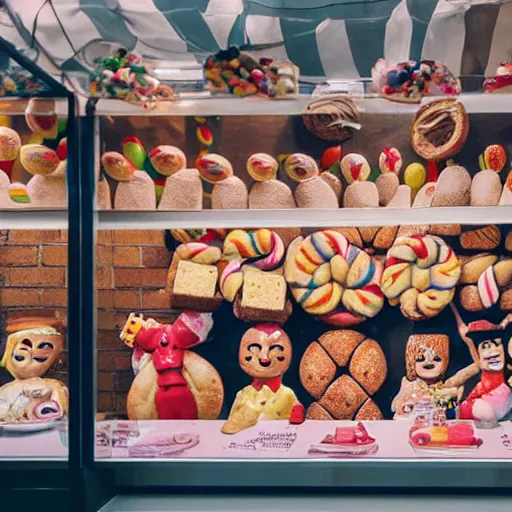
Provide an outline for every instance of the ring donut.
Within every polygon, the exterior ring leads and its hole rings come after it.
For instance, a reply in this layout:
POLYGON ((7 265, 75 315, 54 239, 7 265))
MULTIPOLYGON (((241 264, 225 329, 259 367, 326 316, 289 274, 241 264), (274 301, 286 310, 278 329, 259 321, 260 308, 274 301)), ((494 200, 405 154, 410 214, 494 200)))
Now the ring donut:
POLYGON ((421 320, 434 317, 440 313, 452 300, 455 292, 455 288, 461 275, 461 265, 453 250, 439 237, 431 235, 418 234, 416 235, 398 237, 387 253, 385 267, 382 275, 381 288, 392 306, 400 304, 402 314, 412 320, 421 320))
POLYGON ((311 234, 305 238, 299 236, 289 245, 285 265, 285 278, 295 299, 307 313, 319 316, 321 320, 333 325, 342 326, 355 325, 378 314, 383 307, 384 297, 379 285, 382 272, 382 264, 361 249, 349 243, 346 237, 337 231, 325 230, 311 234))

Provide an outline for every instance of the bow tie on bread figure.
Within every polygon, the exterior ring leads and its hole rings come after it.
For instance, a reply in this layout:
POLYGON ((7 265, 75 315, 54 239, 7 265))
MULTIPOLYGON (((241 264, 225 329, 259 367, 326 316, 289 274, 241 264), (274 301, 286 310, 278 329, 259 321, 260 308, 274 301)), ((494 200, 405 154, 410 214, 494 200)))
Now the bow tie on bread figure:
POLYGON ((127 410, 129 418, 141 420, 146 419, 216 419, 222 407, 224 391, 220 377, 212 365, 189 349, 205 341, 213 325, 211 313, 182 312, 174 324, 162 324, 151 318, 146 320, 141 316, 130 315, 120 335, 121 339, 129 346, 135 348, 131 361, 136 375, 127 397, 127 410))
POLYGON ((260 420, 288 420, 292 423, 302 423, 304 415, 304 409, 291 389, 283 385, 281 381, 283 375, 289 368, 292 356, 292 346, 289 337, 278 324, 260 324, 246 331, 242 338, 239 349, 239 363, 243 371, 253 379, 252 383, 238 392, 230 412, 228 419, 221 429, 224 434, 233 434, 255 425, 260 420))

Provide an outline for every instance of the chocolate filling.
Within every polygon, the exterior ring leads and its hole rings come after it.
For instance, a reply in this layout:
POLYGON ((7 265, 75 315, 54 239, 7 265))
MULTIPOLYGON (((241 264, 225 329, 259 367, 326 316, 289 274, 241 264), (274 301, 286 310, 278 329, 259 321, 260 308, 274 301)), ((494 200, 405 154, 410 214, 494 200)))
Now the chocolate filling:
POLYGON ((425 137, 433 146, 438 147, 442 146, 450 140, 454 133, 456 126, 454 119, 449 115, 441 119, 437 123, 435 120, 436 117, 443 117, 444 112, 437 112, 424 119, 422 124, 432 124, 428 128, 423 131, 425 137))

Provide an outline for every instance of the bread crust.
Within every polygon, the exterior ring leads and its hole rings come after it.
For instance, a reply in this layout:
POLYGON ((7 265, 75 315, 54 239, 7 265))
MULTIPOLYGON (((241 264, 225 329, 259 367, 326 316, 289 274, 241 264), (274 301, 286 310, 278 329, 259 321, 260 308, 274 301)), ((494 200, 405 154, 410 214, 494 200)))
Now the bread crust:
POLYGON ((307 348, 301 360, 299 368, 299 376, 302 384, 307 391, 316 399, 320 399, 325 391, 336 375, 336 366, 327 353, 318 342, 313 342, 307 348))
POLYGON ((259 323, 257 322, 266 322, 277 323, 281 325, 287 321, 292 312, 292 305, 290 300, 286 298, 284 310, 269 310, 247 307, 243 307, 241 304, 241 293, 238 293, 233 304, 233 311, 236 317, 242 321, 259 323))
POLYGON ((488 226, 466 231, 460 235, 460 242, 462 247, 467 250, 492 250, 497 248, 501 241, 501 233, 499 228, 494 225, 488 225, 488 226))

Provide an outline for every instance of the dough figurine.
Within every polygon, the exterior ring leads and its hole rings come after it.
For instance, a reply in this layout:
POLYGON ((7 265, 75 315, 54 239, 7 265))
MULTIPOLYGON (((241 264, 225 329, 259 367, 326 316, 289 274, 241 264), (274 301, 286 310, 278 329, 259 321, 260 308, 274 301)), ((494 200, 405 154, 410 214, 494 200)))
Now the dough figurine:
POLYGON ((296 208, 295 200, 292 192, 288 185, 276 179, 279 163, 271 156, 264 153, 257 153, 250 156, 247 161, 246 166, 247 172, 256 182, 252 187, 249 193, 249 209, 287 209, 296 208))
POLYGON ((510 329, 509 325, 512 321, 511 313, 497 326, 486 320, 475 321, 466 326, 455 307, 452 305, 460 336, 467 345, 474 361, 481 370, 480 382, 474 388, 461 405, 459 411, 459 419, 466 419, 477 420, 479 428, 493 428, 508 415, 512 408, 512 392, 505 379, 505 351, 504 344, 510 337, 510 329))
POLYGON ((68 391, 65 385, 58 380, 42 378, 57 359, 64 348, 62 335, 53 327, 45 326, 43 320, 37 319, 41 327, 33 327, 32 319, 27 318, 17 326, 18 330, 8 336, 3 357, 0 363, 15 379, 0 388, 0 422, 14 423, 23 422, 45 422, 62 418, 67 415, 68 405, 68 391))
POLYGON ((399 392, 392 402, 392 409, 394 413, 394 419, 408 418, 414 414, 416 404, 427 397, 432 397, 437 406, 446 408, 448 417, 450 409, 454 414, 456 405, 460 402, 464 389, 463 384, 479 372, 479 368, 475 363, 459 372, 444 382, 444 376, 449 364, 449 337, 441 334, 418 334, 409 337, 406 347, 406 377, 403 378, 399 392))
POLYGON ((119 337, 134 350, 132 360, 135 376, 127 398, 127 413, 130 420, 171 419, 216 419, 222 408, 224 393, 221 379, 214 367, 204 359, 189 349, 205 341, 213 324, 211 314, 192 312, 183 312, 173 324, 162 324, 151 318, 146 320, 141 316, 130 314, 119 337))
POLYGON ((286 333, 277 324, 260 324, 251 328, 243 335, 239 350, 239 363, 243 371, 253 379, 252 383, 237 393, 227 421, 222 427, 221 431, 225 434, 233 434, 257 424, 258 420, 287 420, 293 418, 294 422, 300 423, 303 419, 303 407, 292 390, 282 384, 282 377, 290 366, 292 355, 292 348, 290 340, 286 333))

